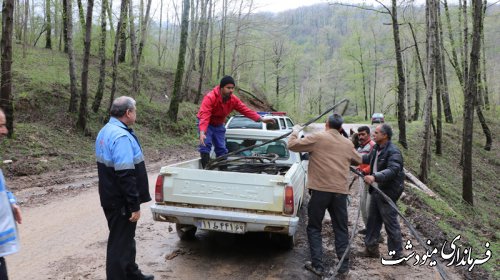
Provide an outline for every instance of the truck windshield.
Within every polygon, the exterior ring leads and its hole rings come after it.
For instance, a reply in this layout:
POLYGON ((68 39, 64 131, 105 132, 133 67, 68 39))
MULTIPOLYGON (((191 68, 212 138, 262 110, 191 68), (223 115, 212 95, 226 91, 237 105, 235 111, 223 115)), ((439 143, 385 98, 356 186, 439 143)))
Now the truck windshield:
MULTIPOLYGON (((280 159, 289 159, 289 152, 286 143, 281 140, 277 140, 279 141, 272 142, 265 145, 256 147, 252 149, 241 152, 239 155, 248 156, 254 156, 270 154, 277 154, 280 159)), ((254 145, 258 145, 268 140, 244 139, 235 139, 228 138, 226 141, 226 146, 229 152, 235 151, 241 149, 254 145)))
POLYGON ((262 123, 258 122, 256 122, 246 117, 242 116, 234 116, 229 123, 227 128, 243 128, 258 129, 262 129, 262 123))

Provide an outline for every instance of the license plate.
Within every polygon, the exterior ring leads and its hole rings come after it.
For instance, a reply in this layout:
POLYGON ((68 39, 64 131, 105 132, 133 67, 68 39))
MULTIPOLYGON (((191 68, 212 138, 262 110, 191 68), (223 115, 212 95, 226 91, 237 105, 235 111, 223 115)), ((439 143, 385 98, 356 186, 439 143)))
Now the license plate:
POLYGON ((233 222, 224 221, 210 220, 203 220, 199 221, 199 227, 200 229, 225 232, 233 233, 237 233, 241 234, 245 233, 245 223, 233 222))

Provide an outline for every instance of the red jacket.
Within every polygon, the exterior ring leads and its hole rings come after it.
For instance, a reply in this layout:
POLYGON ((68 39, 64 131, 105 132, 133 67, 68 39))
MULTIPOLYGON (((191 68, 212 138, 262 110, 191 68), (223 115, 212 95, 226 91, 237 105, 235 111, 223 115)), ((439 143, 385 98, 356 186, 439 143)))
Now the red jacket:
POLYGON ((216 86, 213 90, 206 94, 203 100, 197 116, 199 120, 199 130, 206 132, 209 124, 212 125, 219 125, 224 124, 226 117, 234 110, 255 121, 259 121, 260 117, 256 112, 250 109, 237 97, 233 94, 231 94, 230 99, 225 102, 222 101, 222 96, 220 92, 220 86, 216 86))
MULTIPOLYGON (((362 155, 366 155, 370 154, 374 147, 375 143, 373 140, 369 139, 370 140, 363 144, 357 149, 358 153, 362 155)), ((358 168, 362 173, 366 175, 370 174, 370 164, 360 164, 358 167, 358 168)))

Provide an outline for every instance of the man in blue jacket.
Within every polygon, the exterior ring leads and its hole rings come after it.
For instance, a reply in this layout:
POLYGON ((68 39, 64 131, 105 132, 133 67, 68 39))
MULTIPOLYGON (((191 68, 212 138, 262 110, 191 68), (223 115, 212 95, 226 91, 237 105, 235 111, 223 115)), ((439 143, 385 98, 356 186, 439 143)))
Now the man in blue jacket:
POLYGON ((107 249, 106 274, 108 280, 149 280, 154 279, 154 275, 143 275, 135 261, 136 254, 135 235, 136 226, 140 216, 140 204, 151 200, 147 174, 141 147, 137 138, 130 126, 136 122, 136 101, 130 97, 122 96, 115 99, 110 110, 111 119, 100 131, 96 140, 96 153, 99 181, 99 192, 101 204, 108 223, 109 233, 107 249))
MULTIPOLYGON (((22 222, 21 212, 19 207, 16 203, 16 199, 11 192, 7 191, 5 181, 2 173, 0 170, 0 279, 4 280, 8 280, 6 264, 4 256, 16 253, 19 249, 19 239, 17 229, 15 224, 16 220, 20 225, 22 222)), ((8 131, 6 124, 6 118, 4 113, 0 108, 0 139, 7 135, 8 131)))
POLYGON ((363 155, 363 163, 370 163, 370 175, 365 176, 364 179, 367 184, 371 185, 369 191, 371 195, 368 218, 366 227, 367 231, 365 238, 365 250, 360 255, 367 257, 379 258, 380 254, 378 246, 382 224, 384 224, 388 236, 387 241, 388 250, 394 252, 393 259, 400 259, 402 255, 402 238, 400 226, 397 217, 398 215, 396 209, 392 208, 377 191, 373 190, 372 187, 377 187, 395 203, 396 203, 403 191, 404 185, 403 157, 398 147, 391 142, 392 134, 393 136, 392 128, 387 124, 383 124, 376 127, 374 134, 374 140, 376 144, 369 155, 363 155))

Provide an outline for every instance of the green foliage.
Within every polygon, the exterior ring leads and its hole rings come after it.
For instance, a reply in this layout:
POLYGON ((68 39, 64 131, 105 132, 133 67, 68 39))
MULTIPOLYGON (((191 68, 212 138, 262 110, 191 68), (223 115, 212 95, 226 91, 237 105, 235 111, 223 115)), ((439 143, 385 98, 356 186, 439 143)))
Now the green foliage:
MULTIPOLYGON (((88 112, 88 134, 85 135, 74 129, 77 115, 68 113, 69 91, 68 58, 63 52, 34 48, 29 48, 27 57, 23 60, 20 47, 13 50, 16 63, 13 64, 14 104, 14 119, 15 127, 13 139, 6 139, 0 150, 3 159, 12 159, 14 163, 6 171, 12 175, 30 175, 53 170, 61 170, 95 164, 94 143, 97 133, 108 120, 107 112, 111 82, 111 74, 107 73, 103 100, 98 113, 88 112)), ((142 67, 141 94, 136 96, 130 91, 131 67, 127 64, 120 64, 117 85, 117 96, 124 95, 133 96, 137 102, 137 122, 133 127, 139 137, 147 155, 161 155, 163 151, 172 146, 192 146, 195 151, 197 137, 195 125, 197 106, 192 104, 182 104, 178 123, 172 124, 166 118, 168 100, 165 96, 171 75, 164 70, 147 66, 142 67)), ((92 104, 98 78, 98 59, 91 57, 89 91, 90 95, 89 106, 92 104)))
MULTIPOLYGON (((477 119, 474 125, 473 162, 473 176, 474 206, 467 205, 462 199, 462 174, 460 164, 462 124, 460 119, 457 124, 443 124, 443 156, 432 154, 431 163, 430 182, 427 186, 438 194, 442 200, 433 199, 418 191, 410 191, 421 199, 431 210, 433 215, 437 215, 442 218, 437 223, 441 230, 449 236, 462 235, 463 246, 472 247, 477 257, 482 258, 482 254, 486 249, 483 244, 490 241, 492 253, 498 249, 498 231, 500 223, 500 211, 498 207, 498 175, 500 171, 500 165, 496 164, 500 155, 498 150, 486 151, 482 148, 484 144, 484 137, 477 119)), ((421 122, 413 122, 407 125, 409 148, 408 150, 401 149, 404 155, 405 167, 417 176, 419 170, 423 131, 423 126, 421 122)), ((494 110, 486 112, 487 121, 492 132, 498 131, 500 127, 500 122, 494 110)), ((499 257, 493 254, 492 259, 481 267, 497 275, 493 278, 498 278, 498 263, 499 257)))

